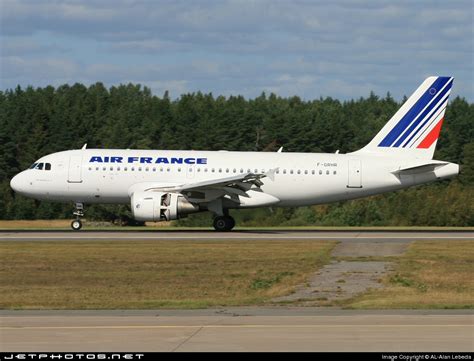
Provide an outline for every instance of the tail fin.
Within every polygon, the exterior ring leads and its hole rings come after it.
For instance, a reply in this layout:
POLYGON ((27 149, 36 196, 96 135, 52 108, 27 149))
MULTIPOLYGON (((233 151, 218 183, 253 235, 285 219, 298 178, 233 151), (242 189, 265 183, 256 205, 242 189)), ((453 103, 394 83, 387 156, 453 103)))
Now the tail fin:
POLYGON ((357 152, 366 152, 396 156, 401 156, 412 157, 426 159, 432 159, 443 121, 445 110, 447 105, 453 82, 453 77, 437 77, 433 76, 427 78, 409 98, 373 139, 370 143, 357 152))

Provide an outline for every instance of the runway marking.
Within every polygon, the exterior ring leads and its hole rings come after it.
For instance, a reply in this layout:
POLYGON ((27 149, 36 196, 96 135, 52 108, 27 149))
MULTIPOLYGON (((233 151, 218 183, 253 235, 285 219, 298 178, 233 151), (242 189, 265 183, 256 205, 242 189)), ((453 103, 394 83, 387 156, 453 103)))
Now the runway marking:
POLYGON ((260 325, 256 324, 254 325, 165 325, 135 326, 23 326, 8 326, 0 327, 0 330, 41 330, 64 329, 79 329, 77 330, 86 329, 169 329, 192 328, 271 328, 344 328, 357 326, 358 327, 373 327, 377 328, 398 327, 467 327, 474 328, 472 324, 467 325, 459 324, 423 324, 417 325, 413 324, 379 325, 366 324, 360 325, 361 324, 321 325, 260 325))

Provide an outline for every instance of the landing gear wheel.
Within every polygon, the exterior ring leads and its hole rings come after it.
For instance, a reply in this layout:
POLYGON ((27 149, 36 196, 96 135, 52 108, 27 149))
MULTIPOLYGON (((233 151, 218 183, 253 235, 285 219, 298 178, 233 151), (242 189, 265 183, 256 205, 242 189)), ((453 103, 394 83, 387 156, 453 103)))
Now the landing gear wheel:
POLYGON ((83 203, 77 202, 73 205, 75 206, 75 210, 73 213, 73 215, 77 218, 71 222, 71 228, 75 231, 77 231, 81 229, 82 227, 82 223, 80 219, 80 217, 83 217, 84 215, 84 207, 83 203))
POLYGON ((214 218, 213 225, 216 231, 224 232, 226 231, 230 231, 235 225, 235 221, 232 217, 228 216, 218 216, 214 218))
POLYGON ((81 220, 77 219, 71 222, 71 228, 75 231, 77 231, 81 229, 82 228, 82 224, 81 220))
POLYGON ((230 223, 230 229, 228 230, 232 230, 233 229, 235 225, 235 221, 233 217, 229 216, 226 217, 229 219, 230 223))

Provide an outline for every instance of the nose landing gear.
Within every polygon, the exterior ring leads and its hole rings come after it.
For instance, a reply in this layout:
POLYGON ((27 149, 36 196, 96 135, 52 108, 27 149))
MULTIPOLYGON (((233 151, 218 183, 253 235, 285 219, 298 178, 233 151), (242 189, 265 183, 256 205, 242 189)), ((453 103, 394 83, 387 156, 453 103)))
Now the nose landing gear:
POLYGON ((75 231, 77 231, 81 229, 82 227, 82 223, 80 219, 80 217, 83 217, 84 215, 84 208, 83 203, 75 203, 75 210, 72 214, 76 216, 76 219, 71 222, 71 228, 75 231))

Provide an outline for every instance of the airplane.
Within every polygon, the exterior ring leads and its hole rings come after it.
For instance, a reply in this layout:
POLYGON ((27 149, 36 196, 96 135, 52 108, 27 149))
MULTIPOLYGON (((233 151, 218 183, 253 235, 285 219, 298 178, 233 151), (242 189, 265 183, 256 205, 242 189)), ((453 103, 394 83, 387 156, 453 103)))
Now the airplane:
POLYGON ((424 81, 369 143, 364 147, 348 154, 324 153, 259 152, 142 150, 120 149, 87 149, 86 145, 81 149, 58 152, 41 157, 27 169, 14 176, 10 184, 12 189, 19 194, 40 200, 74 203, 76 218, 70 223, 73 230, 81 230, 85 204, 101 203, 118 204, 129 204, 135 220, 157 222, 175 220, 197 212, 208 211, 213 213, 213 225, 216 231, 231 231, 236 224, 229 211, 235 209, 262 207, 291 207, 321 204, 369 196, 456 176, 459 172, 459 165, 432 159, 442 125, 453 82, 453 77, 431 76, 424 81))

